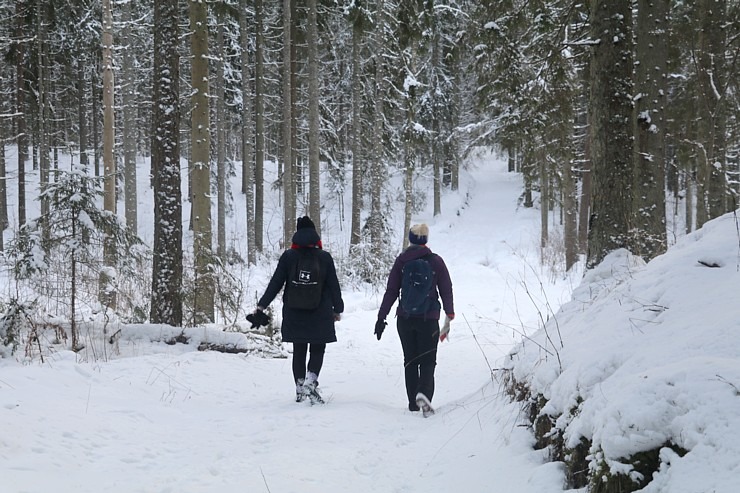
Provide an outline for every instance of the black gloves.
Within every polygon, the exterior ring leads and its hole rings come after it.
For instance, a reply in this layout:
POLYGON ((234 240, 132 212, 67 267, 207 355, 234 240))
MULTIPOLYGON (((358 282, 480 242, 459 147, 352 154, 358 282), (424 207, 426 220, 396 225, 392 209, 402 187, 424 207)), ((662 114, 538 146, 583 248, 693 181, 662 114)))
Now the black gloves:
POLYGON ((380 340, 383 332, 387 324, 385 320, 378 319, 376 323, 374 332, 378 340, 380 340))
POLYGON ((267 326, 270 321, 270 317, 260 309, 257 309, 246 317, 247 321, 251 322, 252 324, 251 328, 253 329, 262 326, 267 326))

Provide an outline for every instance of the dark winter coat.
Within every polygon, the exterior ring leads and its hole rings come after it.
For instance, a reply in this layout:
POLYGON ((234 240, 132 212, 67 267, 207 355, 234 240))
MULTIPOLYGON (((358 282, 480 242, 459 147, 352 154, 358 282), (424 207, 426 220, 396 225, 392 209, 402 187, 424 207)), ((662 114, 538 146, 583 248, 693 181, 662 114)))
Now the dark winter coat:
MULTIPOLYGON (((389 313, 394 303, 399 297, 402 281, 402 273, 404 265, 410 261, 433 253, 427 246, 411 245, 396 258, 388 278, 386 290, 378 314, 378 319, 385 320, 389 313)), ((434 272, 434 282, 429 294, 431 298, 438 301, 441 296, 442 308, 446 314, 454 315, 453 293, 451 279, 445 263, 440 256, 433 254, 427 258, 434 272)), ((425 314, 414 316, 418 318, 440 320, 439 303, 433 303, 434 307, 425 314)), ((399 303, 396 313, 398 317, 410 318, 408 314, 404 312, 399 303)))
POLYGON ((284 252, 281 256, 275 271, 262 298, 258 301, 258 306, 265 308, 271 303, 285 285, 291 273, 294 272, 301 253, 300 248, 318 248, 320 272, 323 282, 321 302, 317 308, 312 310, 305 310, 289 308, 283 305, 282 338, 284 342, 311 343, 329 343, 337 341, 334 324, 334 315, 344 312, 344 305, 333 259, 329 253, 320 249, 321 242, 318 234, 314 229, 305 228, 297 230, 293 237, 293 248, 284 252))

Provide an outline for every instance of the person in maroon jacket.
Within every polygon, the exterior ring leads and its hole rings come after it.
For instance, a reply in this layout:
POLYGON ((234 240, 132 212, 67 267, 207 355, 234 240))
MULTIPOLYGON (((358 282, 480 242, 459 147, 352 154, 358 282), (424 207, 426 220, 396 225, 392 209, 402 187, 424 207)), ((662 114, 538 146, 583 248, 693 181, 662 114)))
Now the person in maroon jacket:
POLYGON ((425 417, 435 412, 431 405, 435 387, 434 376, 438 342, 446 337, 446 333, 440 334, 439 320, 441 307, 449 320, 454 318, 453 292, 451 279, 444 260, 438 255, 434 254, 426 244, 429 236, 429 227, 425 224, 416 224, 409 231, 409 245, 396 259, 389 274, 386 288, 375 325, 375 335, 379 341, 386 326, 386 319, 394 303, 401 293, 405 266, 411 261, 422 258, 430 264, 433 275, 433 281, 427 295, 428 299, 426 311, 416 314, 407 313, 403 307, 403 303, 399 303, 396 313, 397 321, 397 328, 404 355, 405 383, 408 400, 408 410, 413 411, 423 410, 425 417))

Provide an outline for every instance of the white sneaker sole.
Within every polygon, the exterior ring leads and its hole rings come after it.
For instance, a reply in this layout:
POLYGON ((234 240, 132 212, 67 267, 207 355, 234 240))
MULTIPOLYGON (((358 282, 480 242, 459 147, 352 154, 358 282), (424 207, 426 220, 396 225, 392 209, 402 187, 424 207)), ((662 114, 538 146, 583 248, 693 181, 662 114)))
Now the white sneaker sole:
POLYGON ((427 397, 420 393, 416 396, 416 403, 422 411, 422 413, 425 418, 430 416, 434 414, 435 412, 430 402, 427 397))

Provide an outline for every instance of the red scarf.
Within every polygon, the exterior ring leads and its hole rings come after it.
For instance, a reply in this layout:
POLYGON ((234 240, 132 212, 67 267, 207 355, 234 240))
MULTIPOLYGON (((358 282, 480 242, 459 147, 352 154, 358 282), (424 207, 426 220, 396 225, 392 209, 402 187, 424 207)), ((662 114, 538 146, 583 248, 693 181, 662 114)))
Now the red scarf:
POLYGON ((292 243, 291 248, 291 249, 310 248, 318 248, 323 250, 322 241, 318 240, 319 241, 315 244, 299 245, 295 243, 292 243))

